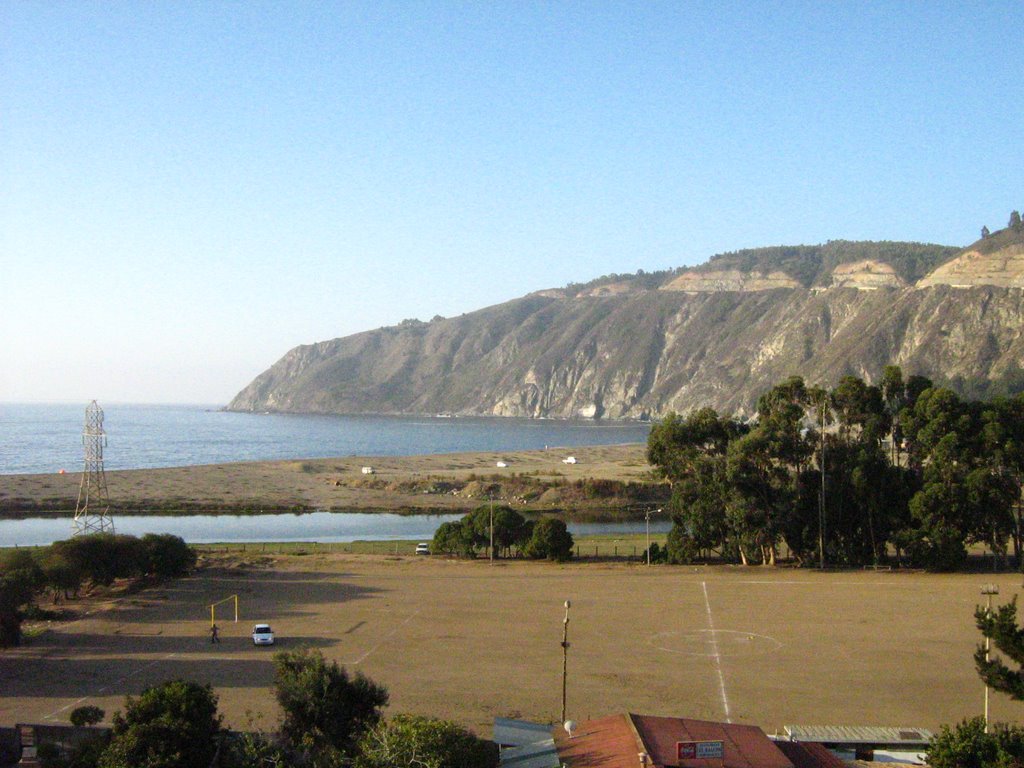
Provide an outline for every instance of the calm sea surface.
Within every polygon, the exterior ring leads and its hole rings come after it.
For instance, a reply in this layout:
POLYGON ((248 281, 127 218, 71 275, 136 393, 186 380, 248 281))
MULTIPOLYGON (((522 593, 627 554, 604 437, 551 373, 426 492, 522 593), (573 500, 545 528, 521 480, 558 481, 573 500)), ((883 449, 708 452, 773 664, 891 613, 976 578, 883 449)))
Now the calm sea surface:
MULTIPOLYGON (((195 465, 228 462, 335 457, 354 455, 411 455, 471 451, 542 449, 546 446, 573 446, 645 442, 650 426, 642 423, 479 418, 436 418, 226 413, 209 406, 100 404, 105 413, 104 427, 108 440, 104 456, 107 470, 195 465)), ((0 404, 0 474, 80 472, 83 464, 82 434, 86 402, 79 405, 51 404, 0 404)))

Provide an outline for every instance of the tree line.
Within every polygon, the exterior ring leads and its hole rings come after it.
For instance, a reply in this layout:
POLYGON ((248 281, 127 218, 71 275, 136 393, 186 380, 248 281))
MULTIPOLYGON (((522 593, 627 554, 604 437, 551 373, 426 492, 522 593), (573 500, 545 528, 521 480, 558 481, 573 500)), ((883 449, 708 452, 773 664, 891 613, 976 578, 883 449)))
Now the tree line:
POLYGON ((53 604, 77 595, 84 585, 108 586, 118 579, 144 577, 171 578, 186 574, 196 563, 196 554, 181 538, 170 534, 147 534, 142 537, 103 533, 75 537, 38 549, 7 549, 0 558, 0 647, 20 645, 22 624, 26 617, 40 611, 36 604, 37 597, 48 592, 53 604))
MULTIPOLYGON (((218 710, 218 699, 211 686, 176 678, 148 688, 138 697, 127 697, 124 711, 115 713, 111 730, 97 731, 95 736, 66 751, 45 743, 38 748, 43 768, 292 768, 495 768, 498 764, 498 747, 451 722, 423 716, 399 715, 385 720, 383 710, 390 698, 386 689, 361 673, 352 674, 335 662, 328 662, 318 650, 281 651, 274 656, 274 693, 281 710, 281 721, 275 733, 227 731, 218 710)), ((105 714, 94 707, 82 707, 71 713, 72 722, 94 724, 105 714)))
POLYGON ((706 407, 684 416, 671 414, 650 430, 647 458, 673 490, 669 508, 674 522, 664 555, 673 562, 712 558, 745 563, 774 563, 782 543, 798 564, 861 566, 893 562, 936 570, 956 570, 965 564, 969 544, 985 544, 1005 565, 1010 551, 1019 564, 1021 556, 1021 488, 1024 477, 1024 394, 981 401, 968 400, 920 375, 905 377, 898 366, 887 366, 877 386, 847 375, 832 389, 808 386, 801 377, 790 377, 758 398, 756 417, 748 421, 725 417, 706 407))

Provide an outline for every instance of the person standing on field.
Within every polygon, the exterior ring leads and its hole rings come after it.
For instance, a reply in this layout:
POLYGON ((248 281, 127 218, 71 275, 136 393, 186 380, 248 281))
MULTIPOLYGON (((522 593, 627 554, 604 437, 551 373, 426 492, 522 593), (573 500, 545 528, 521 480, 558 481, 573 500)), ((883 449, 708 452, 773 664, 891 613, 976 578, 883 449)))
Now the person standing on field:
POLYGON ((210 642, 213 644, 220 644, 219 635, 219 630, 216 624, 212 624, 210 630, 210 642))

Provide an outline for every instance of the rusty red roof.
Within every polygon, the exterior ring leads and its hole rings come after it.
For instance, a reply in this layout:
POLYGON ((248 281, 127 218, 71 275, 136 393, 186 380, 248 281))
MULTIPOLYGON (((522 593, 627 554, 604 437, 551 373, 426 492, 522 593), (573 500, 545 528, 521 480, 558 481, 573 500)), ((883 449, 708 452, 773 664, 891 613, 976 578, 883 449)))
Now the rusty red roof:
POLYGON ((626 715, 613 715, 601 719, 585 721, 577 726, 572 738, 560 727, 554 729, 554 736, 559 758, 573 768, 639 768, 638 753, 645 750, 639 743, 626 715))
POLYGON ((759 727, 680 718, 629 715, 655 766, 681 766, 685 768, 795 768, 792 764, 759 727), (677 742, 723 741, 723 759, 695 759, 678 761, 677 756, 677 742))
POLYGON ((627 714, 612 716, 580 723, 571 738, 561 727, 553 730, 559 760, 571 768, 635 768, 640 766, 639 753, 648 754, 650 768, 845 768, 844 764, 820 744, 807 743, 773 742, 759 727, 680 718, 627 714), (723 742, 723 758, 678 760, 678 742, 707 742, 723 742))
POLYGON ((816 742, 803 742, 779 741, 774 744, 789 758, 796 768, 847 768, 847 764, 821 744, 816 742))

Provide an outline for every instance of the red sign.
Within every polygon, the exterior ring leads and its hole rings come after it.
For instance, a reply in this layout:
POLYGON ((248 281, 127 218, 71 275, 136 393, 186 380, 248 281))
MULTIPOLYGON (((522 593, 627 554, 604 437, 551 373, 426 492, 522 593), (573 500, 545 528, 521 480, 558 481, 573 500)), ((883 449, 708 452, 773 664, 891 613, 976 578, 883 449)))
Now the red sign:
POLYGON ((677 742, 677 760, 715 759, 721 760, 724 756, 724 743, 721 741, 692 741, 690 742, 677 742))

